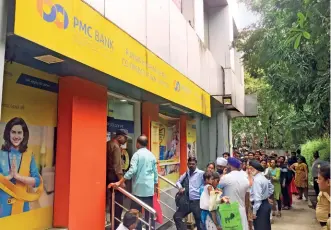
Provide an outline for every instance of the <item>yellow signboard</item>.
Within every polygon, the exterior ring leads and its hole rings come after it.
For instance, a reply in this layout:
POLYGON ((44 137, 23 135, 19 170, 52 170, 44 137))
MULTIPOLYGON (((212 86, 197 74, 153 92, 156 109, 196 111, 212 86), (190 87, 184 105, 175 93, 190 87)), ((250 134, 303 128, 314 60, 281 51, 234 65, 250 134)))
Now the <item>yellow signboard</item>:
POLYGON ((111 22, 109 21, 85 3, 79 0, 51 0, 47 1, 41 0, 17 0, 16 5, 14 34, 18 35, 59 53, 112 76, 162 97, 200 113, 210 116, 211 111, 210 106, 210 95, 196 85, 189 79, 169 65, 111 22))

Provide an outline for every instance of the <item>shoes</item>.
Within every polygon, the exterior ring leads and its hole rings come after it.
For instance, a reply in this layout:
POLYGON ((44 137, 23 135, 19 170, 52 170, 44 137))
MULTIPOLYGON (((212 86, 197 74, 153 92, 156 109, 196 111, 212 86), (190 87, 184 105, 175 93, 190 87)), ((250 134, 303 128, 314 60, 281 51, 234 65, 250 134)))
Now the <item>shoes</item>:
POLYGON ((281 217, 281 212, 279 211, 278 210, 277 217, 281 217))

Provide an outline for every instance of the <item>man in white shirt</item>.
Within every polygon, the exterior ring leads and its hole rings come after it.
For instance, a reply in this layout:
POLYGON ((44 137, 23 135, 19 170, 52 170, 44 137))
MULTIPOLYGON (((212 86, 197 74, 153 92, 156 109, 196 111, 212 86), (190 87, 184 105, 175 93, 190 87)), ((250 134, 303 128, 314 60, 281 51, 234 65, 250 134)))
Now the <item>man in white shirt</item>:
POLYGON ((228 164, 231 168, 231 172, 225 175, 221 178, 219 186, 223 191, 224 196, 228 196, 230 198, 230 202, 238 202, 239 204, 239 209, 241 217, 242 224, 243 230, 249 230, 248 221, 247 221, 245 204, 245 200, 246 194, 249 188, 249 182, 248 177, 244 176, 242 171, 240 171, 241 162, 238 159, 231 157, 229 158, 228 159, 228 164))

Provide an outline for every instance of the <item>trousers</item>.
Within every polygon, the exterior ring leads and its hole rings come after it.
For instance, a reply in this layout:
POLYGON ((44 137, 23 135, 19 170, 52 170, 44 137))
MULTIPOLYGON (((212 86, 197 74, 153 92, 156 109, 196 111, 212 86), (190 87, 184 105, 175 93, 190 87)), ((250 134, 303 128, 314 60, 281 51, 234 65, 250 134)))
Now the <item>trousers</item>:
MULTIPOLYGON (((136 196, 139 200, 143 201, 143 202, 152 208, 153 208, 153 196, 148 197, 144 197, 136 196)), ((145 210, 145 216, 144 220, 148 223, 150 223, 149 221, 151 217, 151 224, 154 228, 155 224, 154 216, 153 218, 147 210, 145 210)), ((136 202, 132 201, 131 205, 131 209, 136 209, 140 211, 140 212, 142 211, 142 207, 138 204, 136 202)), ((136 228, 138 230, 142 230, 142 225, 141 221, 140 221, 136 228)), ((153 228, 148 228, 146 225, 146 230, 152 229, 153 228)))
POLYGON ((271 230, 270 214, 271 212, 272 207, 268 200, 266 199, 267 200, 263 200, 261 205, 256 215, 258 217, 253 221, 254 229, 255 230, 271 230))
POLYGON ((201 218, 200 201, 201 200, 194 200, 189 202, 189 207, 179 207, 175 213, 173 217, 174 221, 176 225, 177 230, 181 230, 188 229, 183 221, 183 217, 184 218, 192 212, 196 223, 197 230, 202 230, 201 218))

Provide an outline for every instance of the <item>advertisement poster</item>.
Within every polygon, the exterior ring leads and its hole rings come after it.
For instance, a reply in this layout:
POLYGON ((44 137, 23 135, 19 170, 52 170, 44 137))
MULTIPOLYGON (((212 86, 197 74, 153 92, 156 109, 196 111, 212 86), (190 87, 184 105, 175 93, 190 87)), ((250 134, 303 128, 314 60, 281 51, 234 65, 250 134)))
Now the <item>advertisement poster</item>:
POLYGON ((4 79, 2 109, 0 127, 0 215, 0 223, 1 229, 17 229, 17 224, 29 224, 30 228, 38 229, 51 227, 52 223, 52 216, 54 192, 55 163, 54 148, 54 138, 57 119, 57 105, 58 77, 15 63, 7 63, 5 66, 4 79), (22 223, 22 220, 28 220, 28 223, 22 223))
POLYGON ((159 140, 159 124, 157 122, 153 122, 152 120, 151 125, 151 151, 155 156, 158 161, 159 158, 160 143, 159 140))
MULTIPOLYGON (((164 165, 160 167, 160 171, 159 173, 160 175, 165 177, 171 181, 175 183, 176 183, 179 178, 179 164, 173 164, 169 165, 164 165)), ((166 181, 160 180, 160 189, 165 189, 172 188, 172 186, 165 182, 166 181)))
POLYGON ((175 163, 179 163, 180 159, 180 146, 179 139, 180 141, 179 130, 179 120, 175 120, 165 119, 160 117, 159 130, 159 145, 160 143, 159 152, 159 159, 161 166, 162 164, 175 163))
POLYGON ((187 122, 187 155, 188 157, 192 156, 197 157, 196 148, 196 125, 195 120, 190 120, 188 121, 187 122))

